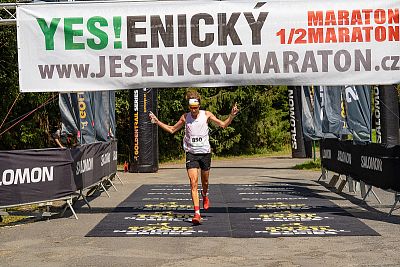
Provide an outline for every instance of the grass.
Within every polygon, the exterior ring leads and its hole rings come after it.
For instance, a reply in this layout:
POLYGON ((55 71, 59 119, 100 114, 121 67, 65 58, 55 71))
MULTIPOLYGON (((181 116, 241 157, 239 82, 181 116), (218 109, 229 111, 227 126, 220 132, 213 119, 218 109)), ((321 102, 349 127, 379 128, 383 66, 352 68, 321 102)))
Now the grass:
POLYGON ((2 217, 2 221, 0 223, 0 227, 3 226, 7 226, 12 225, 23 222, 30 218, 32 218, 32 216, 20 216, 10 215, 6 215, 4 216, 0 216, 2 217))
POLYGON ((321 162, 319 158, 315 160, 316 161, 312 160, 308 161, 304 163, 295 165, 294 168, 294 169, 301 170, 320 170, 321 168, 321 162))
MULTIPOLYGON (((212 158, 214 160, 238 159, 253 158, 274 157, 284 156, 288 156, 292 154, 290 145, 286 145, 288 146, 283 147, 283 149, 279 151, 273 151, 266 149, 261 149, 251 154, 236 155, 228 156, 221 156, 213 155, 212 158)), ((178 159, 167 160, 162 162, 159 163, 161 164, 165 164, 184 163, 185 161, 185 155, 182 155, 182 157, 178 159)))
POLYGON ((219 156, 213 155, 213 159, 217 160, 230 159, 236 159, 255 158, 271 157, 288 156, 292 154, 290 146, 285 146, 282 150, 278 151, 272 151, 267 149, 263 149, 256 152, 252 154, 247 154, 231 156, 219 156))
MULTIPOLYGON (((12 225, 23 222, 31 218, 32 218, 32 216, 14 215, 1 215, 0 227, 3 226, 12 225)), ((33 205, 26 205, 15 207, 5 209, 5 211, 9 212, 16 211, 25 212, 23 211, 31 212, 35 211, 39 209, 39 205, 35 204, 31 204, 33 205)))

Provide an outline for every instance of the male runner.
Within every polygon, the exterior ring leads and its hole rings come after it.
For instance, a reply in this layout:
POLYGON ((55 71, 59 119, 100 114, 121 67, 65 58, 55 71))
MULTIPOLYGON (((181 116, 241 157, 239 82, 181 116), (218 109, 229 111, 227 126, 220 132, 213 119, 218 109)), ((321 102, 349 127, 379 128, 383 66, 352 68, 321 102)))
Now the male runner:
POLYGON ((200 110, 200 94, 195 91, 189 91, 186 95, 190 112, 183 114, 175 125, 171 126, 163 123, 152 113, 150 112, 149 116, 152 122, 156 124, 169 133, 173 134, 179 130, 185 125, 185 134, 183 142, 183 147, 186 153, 186 166, 187 172, 190 182, 192 199, 195 213, 192 219, 192 223, 196 225, 201 223, 198 189, 198 168, 201 168, 201 175, 202 189, 201 193, 203 200, 203 207, 206 211, 210 206, 210 202, 208 196, 208 184, 211 161, 211 149, 209 141, 208 119, 220 126, 220 127, 224 128, 230 125, 233 119, 239 111, 236 104, 233 107, 230 114, 226 120, 222 121, 218 119, 215 115, 208 111, 200 110))

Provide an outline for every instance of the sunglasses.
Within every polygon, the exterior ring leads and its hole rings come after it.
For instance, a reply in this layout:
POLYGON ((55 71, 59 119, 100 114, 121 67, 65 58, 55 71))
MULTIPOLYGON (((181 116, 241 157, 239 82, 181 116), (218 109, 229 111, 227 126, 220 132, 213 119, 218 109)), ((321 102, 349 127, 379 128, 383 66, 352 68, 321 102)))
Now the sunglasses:
POLYGON ((189 106, 190 109, 194 110, 199 108, 199 106, 189 106))

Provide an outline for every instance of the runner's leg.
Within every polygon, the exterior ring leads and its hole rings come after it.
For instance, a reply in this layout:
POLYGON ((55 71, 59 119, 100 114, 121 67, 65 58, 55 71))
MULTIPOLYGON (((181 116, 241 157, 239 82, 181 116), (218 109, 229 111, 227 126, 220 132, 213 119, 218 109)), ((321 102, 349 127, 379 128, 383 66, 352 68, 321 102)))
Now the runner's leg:
POLYGON ((190 181, 191 190, 191 194, 194 207, 199 207, 199 203, 198 188, 198 169, 196 168, 191 168, 186 170, 190 181))
POLYGON ((201 177, 202 189, 203 195, 206 195, 208 191, 209 181, 209 176, 210 170, 201 170, 201 177))

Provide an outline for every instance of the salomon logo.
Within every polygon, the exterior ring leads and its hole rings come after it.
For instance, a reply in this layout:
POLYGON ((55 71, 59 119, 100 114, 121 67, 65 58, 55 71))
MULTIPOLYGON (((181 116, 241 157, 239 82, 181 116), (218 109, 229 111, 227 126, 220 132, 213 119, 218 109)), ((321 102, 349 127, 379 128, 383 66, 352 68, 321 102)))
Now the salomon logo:
POLYGON ((110 153, 106 153, 106 154, 101 155, 101 166, 105 166, 103 165, 110 163, 110 153))
POLYGON ((89 159, 84 159, 80 161, 77 162, 76 171, 76 175, 78 175, 84 173, 88 171, 92 171, 93 169, 93 158, 87 158, 89 159))
POLYGON ((366 156, 361 156, 361 167, 364 168, 368 169, 382 172, 382 160, 379 158, 372 157, 366 156))
POLYGON ((340 151, 339 149, 338 153, 337 160, 344 163, 351 164, 351 154, 343 151, 340 151))
POLYGON ((294 91, 290 89, 289 90, 289 104, 290 118, 291 136, 292 147, 293 149, 297 149, 296 130, 295 110, 294 97, 294 91))
POLYGON ((0 186, 6 186, 15 184, 24 184, 44 182, 49 181, 53 181, 53 166, 49 167, 39 167, 19 169, 8 169, 3 171, 0 183, 0 186))

